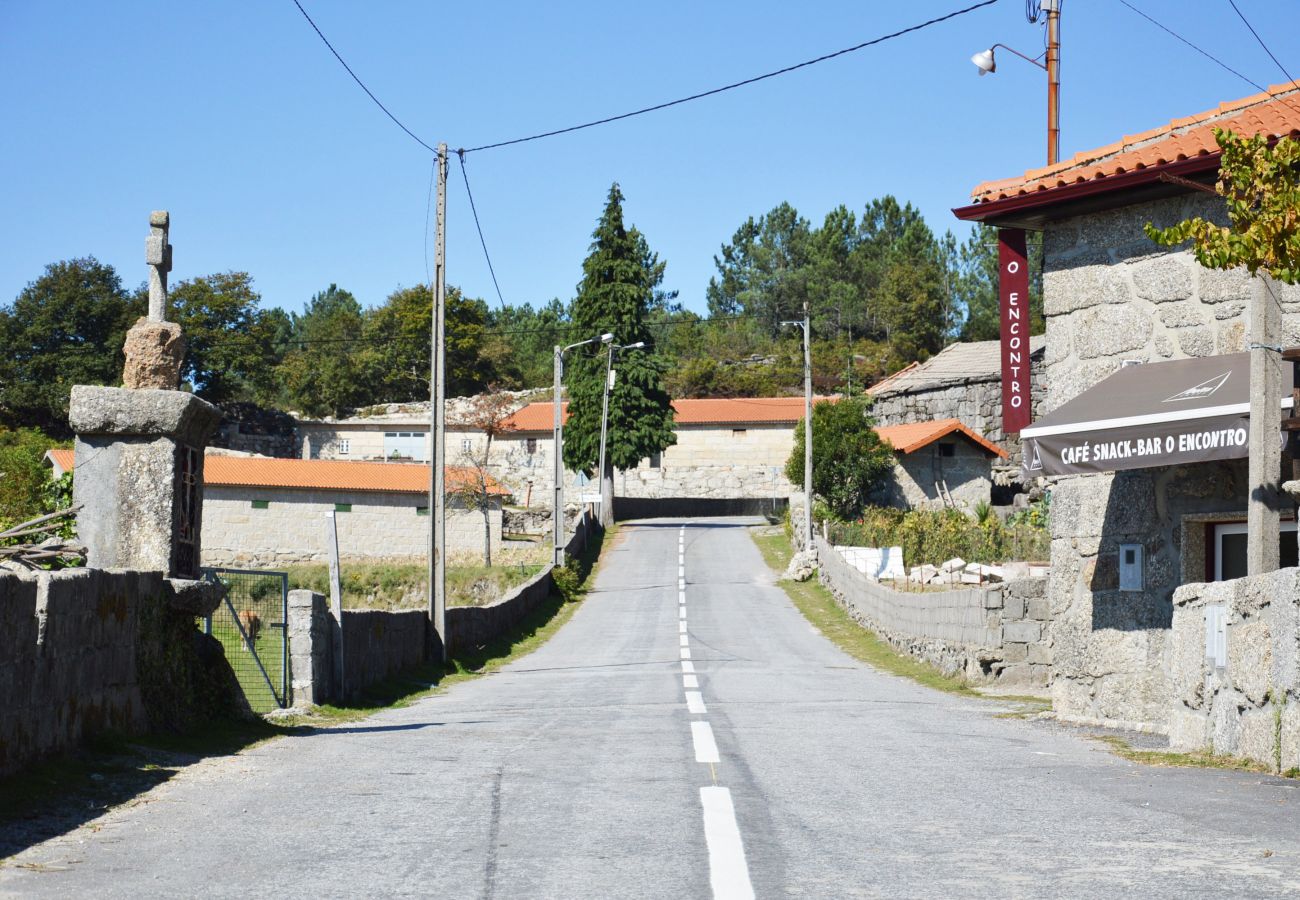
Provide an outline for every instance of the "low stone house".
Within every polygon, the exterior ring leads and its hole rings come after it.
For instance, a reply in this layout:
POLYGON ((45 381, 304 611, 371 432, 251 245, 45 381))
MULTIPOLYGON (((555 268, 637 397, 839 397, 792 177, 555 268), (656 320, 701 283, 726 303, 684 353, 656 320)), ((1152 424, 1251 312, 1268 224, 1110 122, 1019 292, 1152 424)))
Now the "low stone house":
MULTIPOLYGON (((202 507, 202 564, 206 566, 273 566, 328 561, 324 513, 334 511, 341 559, 354 561, 409 560, 427 558, 429 468, 423 465, 286 459, 209 454, 204 459, 205 492, 202 507)), ((467 508, 463 499, 449 498, 446 518, 449 551, 479 553, 484 548, 484 517, 480 510, 467 508)), ((489 477, 486 487, 491 497, 488 517, 493 553, 500 548, 502 529, 502 502, 509 492, 489 477)), ((74 467, 73 450, 55 449, 46 453, 56 478, 74 467)), ((462 468, 448 468, 446 478, 449 486, 474 484, 475 474, 462 468)))
MULTIPOLYGON (((1223 271, 1200 268, 1190 251, 1158 247, 1143 234, 1146 222, 1165 227, 1195 214, 1227 225, 1225 206, 1217 196, 1187 187, 1187 180, 1211 185, 1217 178, 1220 154, 1212 131, 1218 126, 1246 134, 1300 136, 1300 89, 1289 83, 1128 137, 1048 167, 976 187, 970 204, 954 211, 961 220, 1044 232, 1045 394, 1039 413, 1046 417, 1100 389, 1125 366, 1138 365, 1125 383, 1138 386, 1158 371, 1153 364, 1233 354, 1246 350, 1251 279, 1244 270, 1223 271)), ((1179 585, 1234 576, 1247 502, 1247 462, 1242 458, 1162 464, 1159 452, 1140 460, 1126 456, 1131 445, 1098 444, 1106 460, 1093 459, 1092 473, 1056 476, 1051 487, 1052 566, 1048 594, 1052 612, 1053 701, 1063 718, 1166 730, 1172 693, 1169 674, 1170 638, 1174 591, 1179 585)), ((1300 289, 1277 285, 1284 345, 1300 344, 1300 289)), ((1168 391, 1162 421, 1177 423, 1180 400, 1223 386, 1225 379, 1168 391)), ((1248 400, 1237 375, 1223 392, 1248 400)), ((1295 558, 1295 537, 1284 535, 1283 550, 1295 558)), ((1038 449, 1025 444, 1030 465, 1039 464, 1038 449)))
MULTIPOLYGON (((913 363, 870 387, 866 392, 873 398, 872 415, 882 427, 955 418, 979 435, 1006 451, 992 466, 995 484, 1010 485, 1021 481, 1021 453, 1019 435, 1004 433, 1001 414, 1002 394, 999 341, 953 343, 925 362, 913 363)), ((1031 358, 1030 379, 1032 415, 1036 416, 1046 392, 1044 373, 1045 336, 1030 337, 1031 358)))
POLYGON ((991 471, 992 462, 1006 460, 1007 452, 956 418, 937 421, 927 421, 877 427, 877 433, 891 444, 896 454, 896 464, 888 486, 873 498, 873 502, 908 509, 953 507, 970 512, 977 504, 990 502, 992 482, 991 471))

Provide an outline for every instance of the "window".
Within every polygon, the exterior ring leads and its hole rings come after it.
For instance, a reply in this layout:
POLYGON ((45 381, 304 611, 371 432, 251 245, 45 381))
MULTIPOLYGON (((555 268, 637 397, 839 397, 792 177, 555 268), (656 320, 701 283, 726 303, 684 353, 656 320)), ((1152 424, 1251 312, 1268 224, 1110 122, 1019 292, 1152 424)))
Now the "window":
POLYGON ((649 460, 649 467, 655 469, 660 468, 662 459, 661 453, 657 452, 650 455, 649 460))
POLYGON ((337 513, 348 513, 352 511, 352 503, 334 503, 334 511, 337 513))
POLYGON ((747 430, 743 428, 733 428, 731 433, 732 433, 733 438, 742 438, 746 436, 747 430))
POLYGON ((416 511, 417 516, 429 516, 429 506, 417 506, 416 511))
POLYGON ((392 459, 427 461, 427 432, 386 432, 384 436, 384 459, 392 459))
POLYGON ((350 452, 350 439, 340 439, 338 443, 338 451, 340 455, 348 455, 350 452))
POLYGON ((269 501, 265 500, 251 500, 251 507, 253 509, 264 510, 269 508, 269 501))
POLYGON ((946 457, 950 458, 955 456, 956 445, 952 443, 940 443, 938 446, 938 455, 941 457, 946 457))
MULTIPOLYGON (((1244 577, 1247 573, 1247 526, 1245 522, 1213 523, 1213 580, 1222 581, 1244 577)), ((1284 568, 1297 566, 1297 556, 1296 521, 1282 521, 1280 527, 1279 565, 1284 568)))
POLYGON ((470 453, 472 450, 472 440, 467 438, 461 440, 461 449, 463 453, 470 453))
POLYGON ((526 452, 530 455, 536 454, 538 442, 536 438, 528 438, 526 441, 526 452))

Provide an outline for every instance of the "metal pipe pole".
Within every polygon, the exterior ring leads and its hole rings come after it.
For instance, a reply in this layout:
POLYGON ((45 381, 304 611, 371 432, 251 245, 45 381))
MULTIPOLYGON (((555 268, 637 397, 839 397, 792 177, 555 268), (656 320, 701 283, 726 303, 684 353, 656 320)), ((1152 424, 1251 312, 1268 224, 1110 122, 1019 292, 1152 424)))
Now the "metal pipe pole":
POLYGON ((1060 0, 1049 0, 1043 3, 1043 7, 1047 14, 1047 37, 1046 66, 1048 77, 1048 146, 1047 155, 1048 166, 1059 162, 1060 148, 1059 104, 1060 80, 1060 0))
POLYGON ((808 300, 804 301, 803 337, 804 365, 805 421, 805 451, 804 455, 805 523, 806 549, 811 551, 813 547, 812 520, 813 476, 812 384, 810 346, 810 321, 808 300))
POLYGON ((557 344, 554 348, 553 375, 553 505, 553 564, 558 567, 564 564, 563 464, 562 457, 562 348, 557 344))
POLYGON ((431 471, 430 484, 429 597, 432 626, 438 642, 439 661, 446 662, 447 656, 446 609, 445 470, 445 287, 446 188, 448 164, 447 144, 441 142, 438 146, 435 257, 435 270, 432 301, 430 461, 431 471))

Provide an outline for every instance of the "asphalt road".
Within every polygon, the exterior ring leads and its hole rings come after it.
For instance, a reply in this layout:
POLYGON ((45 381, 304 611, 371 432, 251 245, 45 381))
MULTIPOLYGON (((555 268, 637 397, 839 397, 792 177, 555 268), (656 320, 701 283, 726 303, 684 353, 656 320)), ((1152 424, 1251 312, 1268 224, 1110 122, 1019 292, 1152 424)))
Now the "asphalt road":
POLYGON ((869 669, 840 652, 805 621, 774 582, 739 519, 627 524, 607 553, 593 592, 569 624, 541 649, 497 674, 352 726, 274 742, 232 758, 204 762, 91 825, 26 851, 0 871, 0 896, 422 896, 502 898, 737 897, 844 897, 1275 896, 1300 891, 1300 793, 1288 783, 1244 773, 1150 768, 1127 762, 1069 729, 996 716, 996 704, 953 698, 869 669))

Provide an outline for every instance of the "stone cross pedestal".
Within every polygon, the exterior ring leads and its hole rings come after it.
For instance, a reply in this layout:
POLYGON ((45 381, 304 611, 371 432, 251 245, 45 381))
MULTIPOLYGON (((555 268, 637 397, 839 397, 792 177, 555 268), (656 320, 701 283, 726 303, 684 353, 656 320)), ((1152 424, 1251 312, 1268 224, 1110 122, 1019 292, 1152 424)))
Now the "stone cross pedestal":
POLYGON ((82 507, 78 515, 78 534, 87 547, 87 563, 93 567, 159 571, 178 578, 197 578, 200 572, 204 447, 223 419, 220 410, 190 393, 177 390, 184 345, 179 324, 166 322, 166 276, 171 267, 172 248, 168 241, 169 215, 157 210, 150 217, 151 232, 146 241, 146 262, 151 266, 149 317, 141 318, 126 336, 124 388, 77 386, 72 388, 69 421, 76 435, 74 501, 82 507))
POLYGON ((123 384, 130 389, 147 388, 177 390, 185 346, 179 325, 165 321, 167 300, 167 276, 172 266, 172 247, 169 242, 169 212, 165 211, 152 211, 150 218, 150 233, 146 240, 146 263, 150 266, 148 315, 138 320, 127 334, 124 350, 126 361, 123 374, 123 384))

